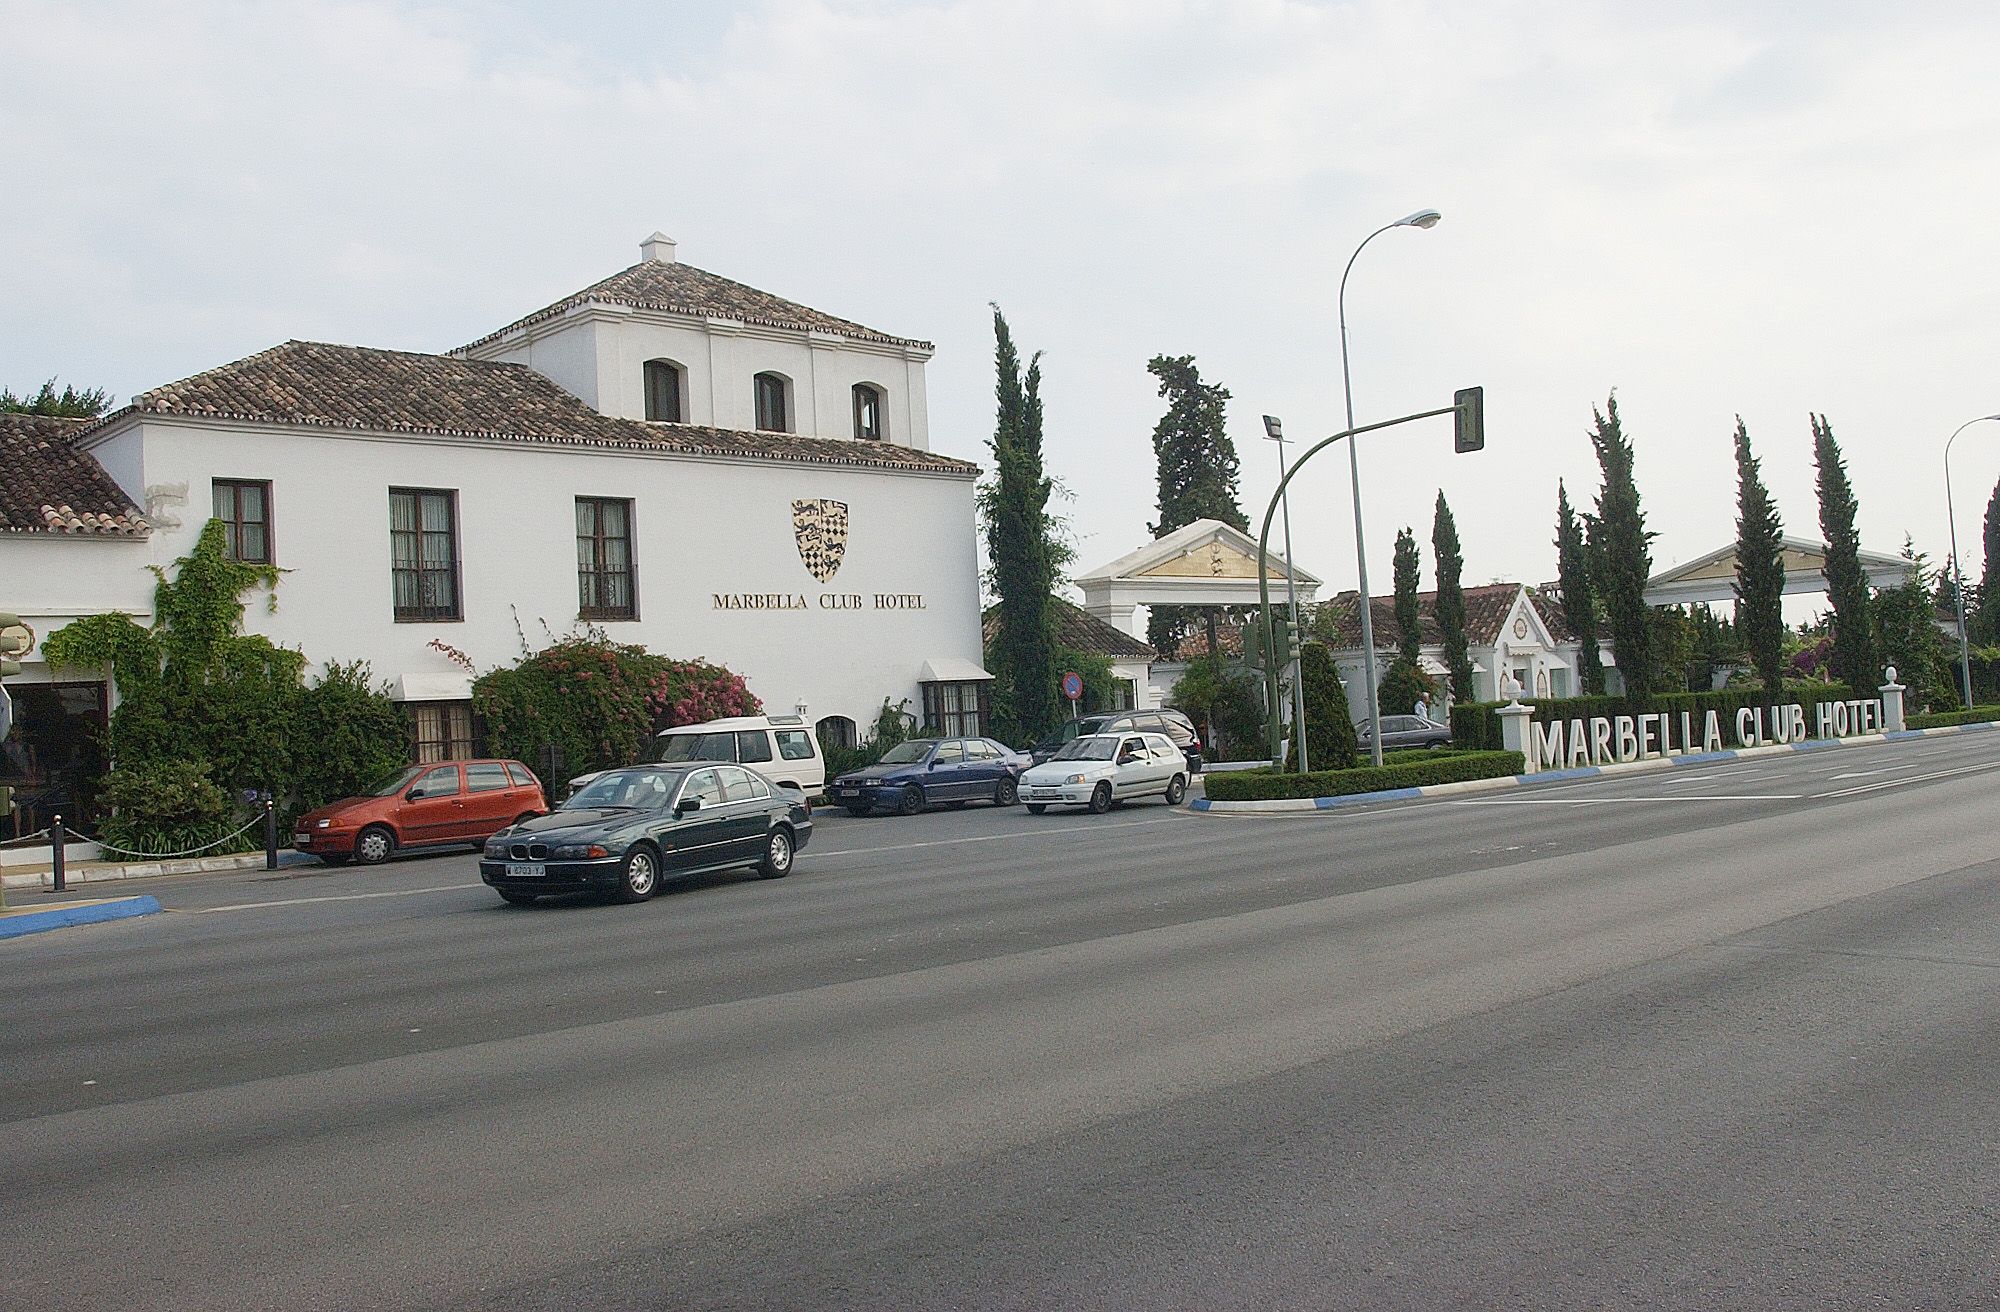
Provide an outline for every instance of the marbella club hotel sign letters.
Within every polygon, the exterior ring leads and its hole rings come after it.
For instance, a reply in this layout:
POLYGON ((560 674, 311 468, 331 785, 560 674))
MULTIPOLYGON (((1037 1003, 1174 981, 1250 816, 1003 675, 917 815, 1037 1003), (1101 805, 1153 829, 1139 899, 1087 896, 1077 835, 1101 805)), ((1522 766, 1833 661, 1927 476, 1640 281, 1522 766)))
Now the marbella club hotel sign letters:
MULTIPOLYGON (((1723 711, 1665 712, 1527 723, 1524 747, 1528 771, 1580 768, 1660 758, 1721 752, 1725 747, 1744 748, 1796 744, 1811 738, 1829 739, 1901 729, 1900 687, 1890 686, 1883 698, 1815 703, 1809 721, 1807 707, 1798 703, 1739 708, 1734 714, 1731 739, 1725 744, 1723 711), (1896 702, 1885 717, 1885 700, 1896 702)), ((1526 719, 1529 708, 1518 704, 1500 711, 1526 719)))
MULTIPOLYGON (((791 501, 795 541, 801 561, 815 579, 824 584, 831 581, 843 562, 848 538, 848 504, 834 500, 820 498, 791 501)), ((856 593, 819 593, 814 604, 804 593, 790 592, 712 593, 712 608, 718 610, 927 610, 924 597, 921 593, 875 593, 871 597, 856 593)))

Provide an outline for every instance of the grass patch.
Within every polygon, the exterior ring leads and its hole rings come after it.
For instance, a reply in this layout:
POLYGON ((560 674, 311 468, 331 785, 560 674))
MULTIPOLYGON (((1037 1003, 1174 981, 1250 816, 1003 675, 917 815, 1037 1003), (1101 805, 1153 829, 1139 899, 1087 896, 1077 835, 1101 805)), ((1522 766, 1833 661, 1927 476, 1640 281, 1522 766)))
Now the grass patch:
POLYGON ((1340 796, 1520 774, 1526 769, 1522 753, 1499 751, 1468 751, 1449 754, 1424 751, 1394 755, 1421 758, 1372 767, 1302 774, 1274 772, 1268 768, 1207 776, 1205 786, 1209 801, 1263 801, 1340 796))
POLYGON ((1984 705, 1961 711, 1909 716, 1905 725, 1910 729, 1922 729, 1988 722, 2000 721, 2000 705, 1984 705))

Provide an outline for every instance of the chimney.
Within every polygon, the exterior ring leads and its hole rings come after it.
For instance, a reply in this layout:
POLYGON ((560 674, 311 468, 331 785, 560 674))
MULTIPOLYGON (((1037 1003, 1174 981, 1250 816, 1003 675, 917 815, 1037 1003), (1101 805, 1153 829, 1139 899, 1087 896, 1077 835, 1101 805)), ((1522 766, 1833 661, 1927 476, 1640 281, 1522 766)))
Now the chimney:
POLYGON ((676 263, 676 241, 661 232, 657 231, 641 243, 642 259, 646 262, 676 263))

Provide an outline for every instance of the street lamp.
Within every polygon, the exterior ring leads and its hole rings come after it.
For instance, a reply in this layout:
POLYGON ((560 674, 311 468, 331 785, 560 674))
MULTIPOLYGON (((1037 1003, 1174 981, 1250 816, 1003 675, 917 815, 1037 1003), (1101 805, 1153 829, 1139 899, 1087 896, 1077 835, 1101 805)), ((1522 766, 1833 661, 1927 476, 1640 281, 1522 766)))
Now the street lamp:
POLYGON ((1963 693, 1967 710, 1972 708, 1973 703, 1964 597, 1964 579, 1955 529, 1955 508, 1952 498, 1949 459, 1950 449, 1957 436, 1974 423, 1991 420, 2000 420, 2000 413, 1974 418, 1959 426, 1947 441, 1944 454, 1944 465, 1947 496, 1948 520, 1950 531, 1957 629, 1960 650, 1963 693))
MULTIPOLYGON (((1298 652, 1295 647, 1291 654, 1293 701, 1294 739, 1298 745, 1301 774, 1310 770, 1305 732, 1301 672, 1298 652)), ((1294 632, 1298 630, 1299 616, 1294 573, 1295 567, 1289 520, 1288 485, 1282 494, 1287 572, 1287 593, 1291 621, 1294 632)), ((1279 443, 1281 484, 1287 472, 1282 421, 1277 417, 1265 414, 1263 421, 1266 437, 1279 443)), ((1266 652, 1266 660, 1271 660, 1271 654, 1266 652)), ((1282 769, 1282 761, 1276 765, 1282 769)))
MULTIPOLYGON (((1376 681, 1372 626, 1372 605, 1366 569, 1366 550, 1356 442, 1349 439, 1351 485, 1356 537, 1360 596, 1361 632, 1369 721, 1372 764, 1379 767, 1383 761, 1381 741, 1379 697, 1376 681)), ((1344 311, 1344 295, 1348 276, 1362 249, 1377 236, 1393 228, 1406 227, 1429 229, 1440 221, 1441 215, 1436 209, 1423 209, 1377 229, 1358 246, 1348 262, 1341 281, 1338 300, 1343 376, 1348 431, 1355 428, 1348 349, 1348 333, 1344 311)))

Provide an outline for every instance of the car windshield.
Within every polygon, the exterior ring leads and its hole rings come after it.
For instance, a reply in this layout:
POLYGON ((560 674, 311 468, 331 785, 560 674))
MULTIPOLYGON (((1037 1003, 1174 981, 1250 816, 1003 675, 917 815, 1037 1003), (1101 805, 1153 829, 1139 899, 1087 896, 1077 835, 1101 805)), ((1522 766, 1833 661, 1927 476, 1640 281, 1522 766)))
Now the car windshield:
POLYGON ((403 791, 427 766, 413 766, 402 770, 382 781, 376 786, 368 790, 365 795, 373 797, 388 797, 403 791))
POLYGON ((566 800, 559 809, 574 810, 600 808, 646 810, 663 809, 671 798, 680 772, 634 768, 605 772, 566 800))
POLYGON ((1078 738, 1067 744, 1054 755, 1054 760, 1110 760, 1115 757, 1120 741, 1116 736, 1089 736, 1078 738))
POLYGON ((649 756, 650 762, 665 763, 701 760, 735 762, 734 734, 730 732, 711 732, 707 733, 678 733, 662 735, 654 740, 649 756))
POLYGON ((880 764, 904 764, 922 762, 936 745, 936 740, 912 740, 899 744, 892 748, 880 758, 880 764))

